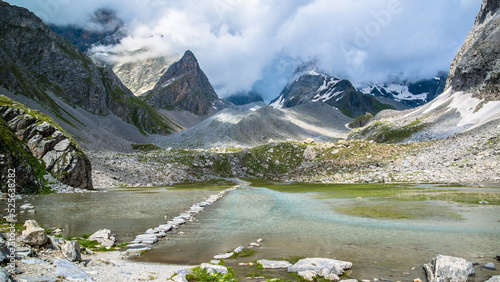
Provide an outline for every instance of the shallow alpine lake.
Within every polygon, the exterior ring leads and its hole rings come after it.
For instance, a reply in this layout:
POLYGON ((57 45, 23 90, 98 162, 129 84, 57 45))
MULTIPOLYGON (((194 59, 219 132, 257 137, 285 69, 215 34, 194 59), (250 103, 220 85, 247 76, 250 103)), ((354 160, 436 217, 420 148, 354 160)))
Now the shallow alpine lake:
MULTIPOLYGON (((438 254, 457 256, 483 264, 493 262, 500 268, 494 257, 500 253, 500 187, 496 185, 484 187, 421 185, 389 185, 377 184, 355 185, 299 184, 279 185, 264 183, 253 183, 233 191, 198 215, 195 222, 184 225, 167 235, 168 240, 162 240, 149 252, 142 255, 138 260, 142 261, 192 265, 210 261, 215 254, 227 252, 239 246, 246 246, 259 238, 265 239, 262 246, 257 248, 252 256, 237 259, 237 262, 249 262, 258 259, 305 257, 324 257, 350 261, 354 264, 349 276, 359 279, 387 278, 396 281, 411 280, 418 277, 425 280, 422 265, 438 254), (478 204, 484 200, 488 204, 478 204)), ((37 211, 35 215, 21 215, 21 221, 29 218, 36 219, 43 227, 61 227, 65 229, 64 236, 79 236, 104 228, 112 230, 120 241, 129 241, 149 228, 165 223, 164 216, 174 217, 208 196, 228 187, 183 185, 176 187, 107 189, 98 193, 41 195, 29 200, 37 211)), ((477 275, 470 281, 481 281, 490 275, 500 275, 499 271, 489 271, 476 267, 477 275)), ((228 260, 228 265, 236 267, 237 273, 252 274, 256 270, 248 266, 240 267, 228 260)))

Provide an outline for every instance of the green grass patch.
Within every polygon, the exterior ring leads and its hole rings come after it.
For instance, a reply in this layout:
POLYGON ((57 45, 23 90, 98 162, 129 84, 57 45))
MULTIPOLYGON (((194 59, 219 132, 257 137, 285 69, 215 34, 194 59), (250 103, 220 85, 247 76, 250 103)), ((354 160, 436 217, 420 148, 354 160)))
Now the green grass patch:
POLYGON ((228 274, 212 273, 214 274, 208 273, 207 269, 202 269, 200 266, 193 268, 193 273, 186 275, 186 279, 191 282, 194 281, 215 282, 225 282, 236 281, 235 276, 235 274, 232 268, 228 267, 228 274))
POLYGON ((257 252, 253 249, 245 249, 239 253, 235 253, 231 258, 233 259, 240 258, 244 258, 254 256, 256 253, 257 252))
POLYGON ((419 120, 416 120, 404 126, 397 126, 392 123, 379 121, 374 122, 366 128, 353 134, 354 137, 368 140, 372 140, 379 143, 397 143, 401 142, 410 137, 414 134, 421 131, 426 128, 427 125, 423 123, 419 120))
POLYGON ((377 218, 404 219, 427 219, 450 220, 459 220, 463 219, 462 216, 450 210, 449 208, 441 206, 418 203, 403 203, 386 202, 382 203, 377 203, 359 204, 348 206, 335 207, 334 210, 346 214, 360 217, 377 218))
POLYGON ((412 198, 424 198, 428 200, 433 200, 454 202, 459 203, 472 204, 479 205, 481 201, 485 201, 489 203, 486 205, 500 205, 500 193, 486 192, 445 192, 441 193, 435 193, 424 195, 417 195, 412 198))

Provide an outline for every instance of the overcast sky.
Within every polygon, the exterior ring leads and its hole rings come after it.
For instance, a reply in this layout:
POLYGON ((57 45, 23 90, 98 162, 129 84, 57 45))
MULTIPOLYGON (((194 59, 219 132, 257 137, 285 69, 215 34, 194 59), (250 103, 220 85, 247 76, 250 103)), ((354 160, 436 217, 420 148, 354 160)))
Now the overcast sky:
POLYGON ((354 82, 367 81, 383 82, 395 78, 412 80, 431 77, 443 70, 448 71, 450 63, 470 30, 481 4, 481 0, 224 0, 88 0, 7 0, 12 4, 28 8, 47 22, 59 24, 84 24, 96 9, 103 7, 114 9, 129 28, 132 34, 122 42, 122 48, 148 47, 156 54, 182 54, 188 49, 194 52, 202 68, 209 78, 219 95, 223 97, 233 93, 247 91, 253 88, 264 94, 267 101, 277 96, 290 78, 297 65, 314 60, 320 69, 336 76, 349 79, 354 82))

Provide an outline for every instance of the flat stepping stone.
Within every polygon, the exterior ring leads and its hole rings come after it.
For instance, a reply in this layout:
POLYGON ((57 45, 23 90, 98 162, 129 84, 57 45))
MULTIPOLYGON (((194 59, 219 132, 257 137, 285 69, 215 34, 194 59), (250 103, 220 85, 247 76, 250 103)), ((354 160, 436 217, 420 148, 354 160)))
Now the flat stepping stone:
POLYGON ((148 229, 145 233, 146 234, 154 234, 159 233, 159 230, 153 229, 152 228, 148 229))
POLYGON ((263 259, 261 260, 256 261, 263 266, 262 267, 262 268, 267 269, 276 269, 287 268, 291 266, 292 266, 292 264, 286 261, 280 261, 263 259))
POLYGON ((159 239, 155 238, 153 239, 146 239, 141 242, 144 244, 148 244, 152 245, 156 243, 158 240, 159 239))
POLYGON ((170 224, 162 224, 164 225, 159 225, 156 229, 166 232, 168 232, 168 231, 172 230, 173 226, 170 224))
POLYGON ((148 247, 144 244, 137 243, 139 244, 128 244, 127 247, 131 249, 140 248, 148 247))
POLYGON ((126 252, 138 252, 149 251, 153 248, 149 247, 144 247, 144 248, 128 249, 127 248, 126 252))
POLYGON ((231 253, 219 254, 214 256, 214 259, 218 260, 223 259, 227 259, 231 258, 234 254, 234 252, 229 252, 231 253))

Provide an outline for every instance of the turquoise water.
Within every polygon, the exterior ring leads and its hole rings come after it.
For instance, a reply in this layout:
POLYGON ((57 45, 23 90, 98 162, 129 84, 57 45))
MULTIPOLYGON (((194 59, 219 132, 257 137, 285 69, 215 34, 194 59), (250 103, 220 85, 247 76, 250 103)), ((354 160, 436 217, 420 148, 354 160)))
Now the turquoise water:
MULTIPOLYGON (((182 264, 197 264, 209 261, 215 254, 228 251, 240 246, 245 246, 259 238, 264 239, 264 243, 248 261, 264 258, 269 259, 279 257, 321 257, 336 258, 353 262, 352 276, 359 279, 390 278, 394 281, 420 277, 424 280, 422 265, 438 254, 458 256, 483 264, 493 261, 500 268, 494 257, 500 253, 500 205, 474 205, 440 201, 396 201, 389 197, 366 198, 360 201, 353 198, 335 198, 328 194, 328 189, 322 192, 314 189, 291 193, 264 188, 246 186, 230 193, 198 216, 196 221, 182 226, 157 244, 152 251, 143 255, 139 260, 143 261, 182 264), (440 210, 459 215, 462 219, 449 219, 437 216, 418 219, 367 218, 347 215, 337 211, 338 207, 355 207, 361 203, 389 205, 396 208, 410 206, 435 207, 440 210), (411 273, 408 278, 402 277, 404 272, 411 273)), ((41 195, 30 201, 38 212, 29 218, 36 218, 44 227, 64 227, 67 235, 79 235, 107 227, 117 234, 120 241, 129 241, 136 235, 165 222, 164 214, 174 216, 215 192, 203 188, 191 190, 160 188, 142 189, 118 189, 103 193, 63 195, 41 195)), ((478 270, 477 281, 500 272, 478 270)), ((500 188, 486 189, 491 193, 500 193, 500 188)), ((476 191, 471 188, 465 187, 456 189, 476 191)))
POLYGON ((451 209, 465 218, 461 220, 442 220, 438 219, 410 220, 374 219, 350 216, 339 213, 334 210, 335 205, 345 205, 356 201, 351 199, 326 199, 318 197, 318 193, 286 193, 263 188, 248 187, 230 193, 219 203, 197 218, 200 221, 182 228, 183 234, 173 236, 167 241, 163 241, 151 252, 143 256, 142 260, 160 262, 194 264, 210 260, 214 254, 231 250, 240 245, 245 246, 259 238, 264 238, 264 244, 249 261, 256 259, 282 257, 327 257, 350 261, 355 265, 353 276, 359 279, 367 279, 377 277, 387 277, 400 278, 403 273, 410 272, 413 278, 423 277, 422 265, 438 254, 453 255, 484 263, 492 261, 499 249, 500 235, 500 208, 496 206, 478 206, 468 207, 454 204, 440 203, 432 203, 451 209))

